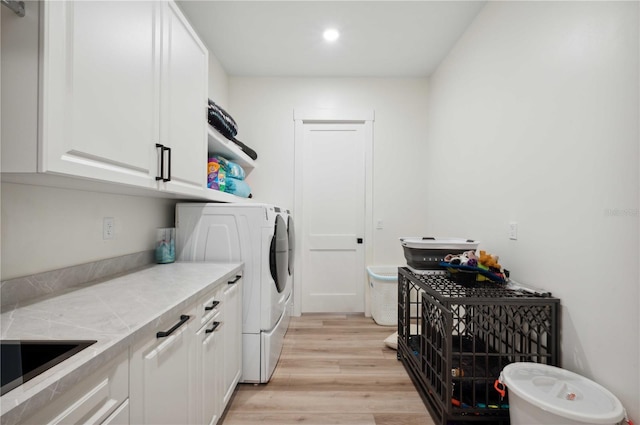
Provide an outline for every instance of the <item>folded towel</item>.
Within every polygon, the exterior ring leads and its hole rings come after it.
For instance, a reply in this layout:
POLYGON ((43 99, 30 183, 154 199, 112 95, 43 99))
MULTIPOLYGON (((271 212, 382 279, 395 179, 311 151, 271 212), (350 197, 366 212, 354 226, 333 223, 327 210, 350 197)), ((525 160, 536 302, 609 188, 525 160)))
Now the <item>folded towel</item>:
POLYGON ((221 167, 223 167, 226 173, 226 176, 241 180, 244 180, 246 175, 244 170, 241 166, 236 163, 232 161, 228 160, 222 156, 218 155, 212 155, 217 160, 221 167))
POLYGON ((208 99, 208 123, 221 133, 223 136, 232 141, 245 153, 255 161, 257 158, 257 153, 242 142, 235 138, 238 132, 238 128, 234 119, 222 108, 210 99, 208 99))
POLYGON ((225 188, 225 192, 230 193, 234 195, 246 198, 250 198, 252 197, 251 193, 251 189, 245 181, 233 178, 227 177, 225 181, 226 185, 225 188))
POLYGON ((210 99, 208 101, 208 122, 222 134, 226 137, 230 139, 237 135, 238 129, 236 122, 226 111, 210 99))

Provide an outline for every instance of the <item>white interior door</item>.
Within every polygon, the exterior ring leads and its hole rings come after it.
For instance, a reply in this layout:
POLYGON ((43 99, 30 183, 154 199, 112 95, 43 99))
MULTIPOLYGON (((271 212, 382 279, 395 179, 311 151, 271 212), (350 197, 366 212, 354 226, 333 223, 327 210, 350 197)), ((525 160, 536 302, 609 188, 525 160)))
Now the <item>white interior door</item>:
POLYGON ((300 312, 365 312, 365 252, 366 234, 367 152, 371 137, 371 122, 363 121, 342 122, 336 121, 302 121, 297 124, 296 143, 297 158, 296 165, 297 206, 301 211, 296 214, 301 220, 301 274, 299 289, 300 312))

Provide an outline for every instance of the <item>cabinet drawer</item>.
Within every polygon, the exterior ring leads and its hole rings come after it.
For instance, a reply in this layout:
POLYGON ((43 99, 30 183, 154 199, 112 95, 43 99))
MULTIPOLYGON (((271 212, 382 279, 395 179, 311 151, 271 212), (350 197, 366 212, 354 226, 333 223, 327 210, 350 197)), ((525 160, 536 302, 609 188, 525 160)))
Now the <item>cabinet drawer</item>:
POLYGON ((129 401, 127 398, 116 410, 101 424, 104 425, 125 425, 129 424, 129 401))
POLYGON ((224 285, 220 285, 219 287, 210 292, 206 296, 201 297, 197 305, 196 320, 199 328, 206 323, 213 317, 222 311, 224 295, 224 285))
MULTIPOLYGON (((128 397, 129 366, 128 351, 124 350, 119 356, 79 383, 43 409, 21 422, 27 424, 100 424, 110 417, 128 397)), ((110 423, 128 423, 128 414, 127 421, 122 422, 122 418, 116 422, 110 423)))

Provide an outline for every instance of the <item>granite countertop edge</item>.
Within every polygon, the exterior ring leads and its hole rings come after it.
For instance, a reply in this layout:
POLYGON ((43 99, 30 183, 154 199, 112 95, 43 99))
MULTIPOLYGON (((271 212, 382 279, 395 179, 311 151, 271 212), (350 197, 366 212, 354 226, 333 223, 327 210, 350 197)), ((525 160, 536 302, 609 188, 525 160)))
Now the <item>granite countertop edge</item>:
POLYGON ((14 425, 41 408, 140 341, 144 340, 157 331, 158 323, 174 315, 178 317, 200 297, 213 290, 241 271, 243 263, 173 263, 154 266, 86 287, 79 288, 48 296, 23 305, 19 304, 0 315, 1 340, 24 339, 53 340, 57 339, 96 340, 94 344, 4 395, 0 399, 0 424, 5 425, 14 425), (92 320, 95 326, 82 322, 92 320))

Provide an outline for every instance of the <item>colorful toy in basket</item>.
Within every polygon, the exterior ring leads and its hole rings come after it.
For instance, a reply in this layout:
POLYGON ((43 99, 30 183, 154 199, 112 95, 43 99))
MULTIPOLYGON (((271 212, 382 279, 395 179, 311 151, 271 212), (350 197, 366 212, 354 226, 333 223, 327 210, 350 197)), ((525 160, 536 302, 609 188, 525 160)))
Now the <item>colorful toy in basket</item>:
POLYGON ((472 267, 478 267, 478 260, 479 260, 474 251, 466 251, 461 254, 449 254, 444 258, 444 262, 446 262, 455 265, 462 265, 472 267))
POLYGON ((483 250, 480 251, 479 266, 480 268, 484 268, 498 273, 502 273, 502 266, 498 263, 499 257, 495 255, 488 254, 483 250))
POLYGON ((450 277, 459 283, 470 283, 486 281, 487 280, 500 283, 505 283, 508 278, 508 271, 504 270, 498 262, 500 257, 489 254, 482 249, 478 257, 474 251, 467 251, 460 254, 450 254, 446 256, 440 266, 445 267, 449 273, 450 277))

